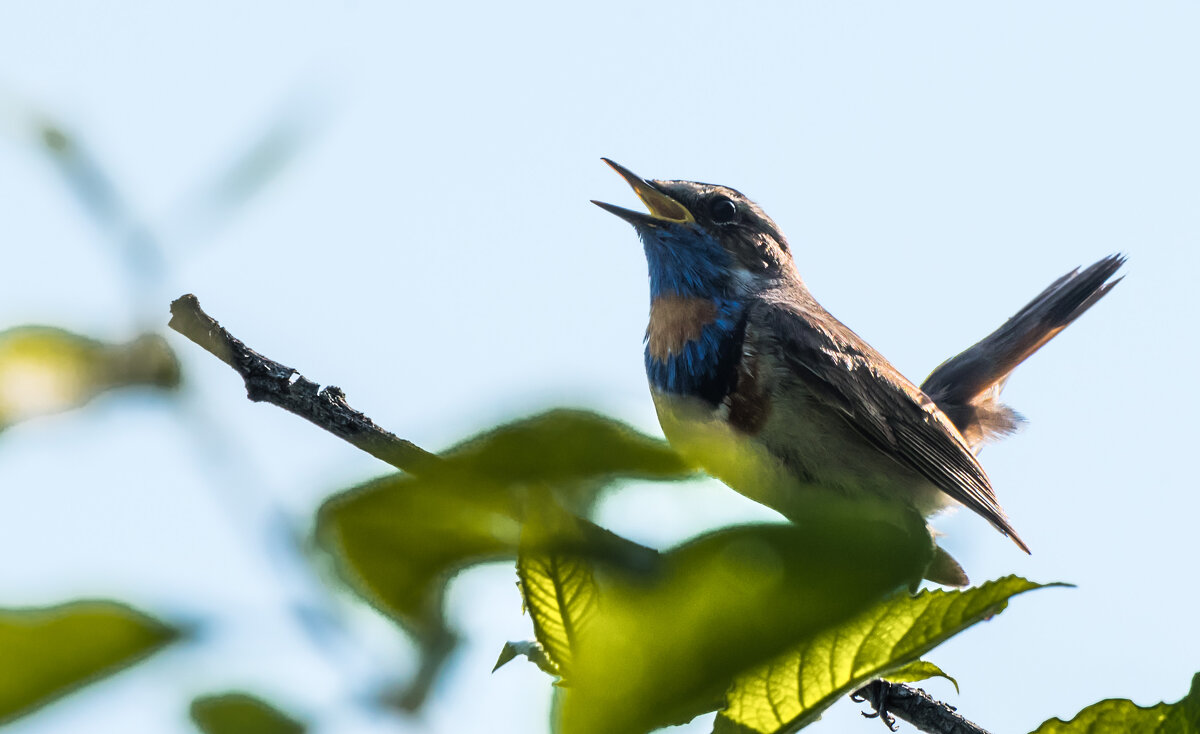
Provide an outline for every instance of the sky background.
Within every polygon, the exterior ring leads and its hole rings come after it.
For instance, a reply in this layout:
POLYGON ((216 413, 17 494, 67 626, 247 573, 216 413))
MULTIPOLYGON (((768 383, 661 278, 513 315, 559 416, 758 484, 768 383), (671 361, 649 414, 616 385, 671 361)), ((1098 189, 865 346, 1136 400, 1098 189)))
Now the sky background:
MULTIPOLYGON (((1117 251, 1129 253, 1126 281, 1012 377, 1005 398, 1031 420, 1026 430, 980 457, 1031 558, 969 512, 940 519, 945 545, 978 581, 1011 573, 1078 585, 1017 598, 1006 613, 957 637, 928 656, 960 681, 926 686, 988 729, 1016 733, 1109 696, 1147 703, 1181 698, 1200 665, 1196 573, 1195 382, 1200 173, 1200 6, 1193 2, 830 3, 206 3, 202 7, 130 1, 102 6, 47 0, 0 7, 0 326, 45 322, 111 341, 165 325, 169 300, 187 291, 245 342, 322 383, 334 383, 382 426, 435 451, 505 418, 559 405, 592 407, 658 434, 640 356, 648 299, 644 257, 631 227, 587 203, 594 198, 633 207, 633 192, 598 159, 607 155, 645 176, 731 184, 759 202, 784 229, 813 294, 915 381, 995 327, 1060 274, 1117 251), (111 233, 96 225, 31 132, 39 117, 61 123, 100 163, 166 250, 164 278, 134 299, 111 233), (229 162, 278 121, 299 146, 293 161, 236 212, 208 194, 229 162)), ((376 669, 409 670, 413 653, 396 631, 346 600, 367 654, 336 659, 313 649, 284 610, 306 582, 269 563, 261 526, 271 505, 282 506, 304 528, 323 496, 384 471, 383 465, 280 409, 246 402, 239 379, 222 364, 172 333, 188 381, 181 407, 148 395, 105 398, 84 410, 22 424, 0 436, 0 604, 47 604, 82 596, 116 597, 162 617, 204 620, 205 635, 11 726, 10 732, 191 732, 185 707, 192 694, 244 687, 335 732, 543 732, 551 688, 529 664, 489 671, 504 640, 529 638, 510 564, 471 570, 452 587, 451 615, 467 636, 429 707, 417 718, 373 717, 355 703, 376 669), (202 419, 227 447, 202 446, 191 426, 202 419)), ((631 489, 606 501, 601 521, 637 540, 667 545, 719 524, 771 515, 711 481, 631 489)), ((878 731, 843 701, 812 732, 878 731)), ((708 732, 708 718, 678 731, 708 732)))

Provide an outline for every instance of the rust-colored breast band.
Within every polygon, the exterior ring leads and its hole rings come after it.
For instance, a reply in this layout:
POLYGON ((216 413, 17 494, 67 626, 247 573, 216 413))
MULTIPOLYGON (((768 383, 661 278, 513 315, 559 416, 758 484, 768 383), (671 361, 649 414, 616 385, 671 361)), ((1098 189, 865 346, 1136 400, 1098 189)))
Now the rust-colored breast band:
POLYGON ((649 324, 647 330, 647 340, 650 356, 658 360, 666 360, 669 356, 680 353, 687 343, 700 337, 704 327, 714 322, 718 313, 716 304, 712 300, 703 298, 675 296, 662 296, 652 301, 649 324))

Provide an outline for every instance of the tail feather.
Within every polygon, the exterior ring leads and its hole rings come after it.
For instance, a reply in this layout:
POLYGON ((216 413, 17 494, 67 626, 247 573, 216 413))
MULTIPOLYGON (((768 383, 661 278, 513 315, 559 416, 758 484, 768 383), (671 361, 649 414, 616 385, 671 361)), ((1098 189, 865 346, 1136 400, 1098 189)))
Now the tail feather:
POLYGON ((1081 271, 1076 269, 1059 278, 994 332, 963 352, 943 363, 930 374, 920 387, 948 416, 973 449, 978 449, 985 441, 1013 433, 1024 418, 999 400, 1000 393, 1011 372, 1111 290, 1122 278, 1111 279, 1125 262, 1125 256, 1118 254, 1107 257, 1081 271))

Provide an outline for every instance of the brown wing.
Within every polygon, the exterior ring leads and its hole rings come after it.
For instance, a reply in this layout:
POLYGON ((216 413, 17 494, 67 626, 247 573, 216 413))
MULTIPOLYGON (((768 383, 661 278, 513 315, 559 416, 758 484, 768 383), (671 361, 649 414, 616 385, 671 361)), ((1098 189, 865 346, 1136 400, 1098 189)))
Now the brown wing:
POLYGON ((919 472, 941 490, 983 517, 1028 553, 1028 548, 1007 520, 984 471, 950 420, 922 391, 906 379, 869 345, 804 294, 799 307, 794 296, 761 302, 750 319, 780 340, 784 358, 791 370, 819 400, 835 409, 858 433, 891 458, 919 472))

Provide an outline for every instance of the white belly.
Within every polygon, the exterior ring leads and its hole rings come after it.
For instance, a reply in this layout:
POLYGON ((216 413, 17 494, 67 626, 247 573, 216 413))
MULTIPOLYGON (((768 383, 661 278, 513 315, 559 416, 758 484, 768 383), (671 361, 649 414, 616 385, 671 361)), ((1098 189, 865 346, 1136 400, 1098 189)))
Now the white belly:
POLYGON ((814 420, 812 416, 786 414, 784 406, 777 406, 758 435, 743 434, 724 421, 726 409, 721 405, 715 409, 701 399, 651 390, 662 429, 673 447, 689 460, 742 494, 798 522, 815 515, 845 515, 861 518, 872 515, 892 523, 905 506, 925 516, 945 507, 950 498, 919 475, 878 452, 837 420, 814 420))

